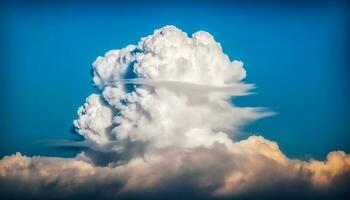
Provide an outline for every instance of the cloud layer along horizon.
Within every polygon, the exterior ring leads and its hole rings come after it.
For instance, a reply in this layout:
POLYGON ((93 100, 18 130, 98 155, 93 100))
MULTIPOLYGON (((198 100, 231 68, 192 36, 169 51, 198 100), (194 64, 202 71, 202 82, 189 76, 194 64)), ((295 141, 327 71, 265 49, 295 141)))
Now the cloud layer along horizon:
POLYGON ((251 121, 274 114, 264 108, 238 107, 232 103, 232 98, 249 94, 254 85, 243 83, 246 74, 241 61, 231 61, 211 35, 203 31, 199 31, 190 36, 173 26, 165 26, 144 38, 136 45, 130 45, 122 49, 109 51, 102 57, 98 57, 93 64, 93 81, 100 93, 90 95, 83 106, 78 109, 78 118, 73 122, 77 132, 86 140, 79 142, 68 142, 63 145, 83 147, 81 152, 74 158, 28 157, 18 153, 3 158, 0 162, 0 192, 8 197, 29 198, 65 198, 84 197, 117 198, 162 197, 175 198, 172 194, 179 195, 183 198, 223 198, 230 197, 253 198, 292 197, 307 198, 324 197, 343 198, 349 183, 350 165, 350 156, 342 151, 329 152, 326 161, 292 159, 285 156, 276 142, 270 141, 261 136, 253 135, 244 140, 235 140, 242 126, 251 121))

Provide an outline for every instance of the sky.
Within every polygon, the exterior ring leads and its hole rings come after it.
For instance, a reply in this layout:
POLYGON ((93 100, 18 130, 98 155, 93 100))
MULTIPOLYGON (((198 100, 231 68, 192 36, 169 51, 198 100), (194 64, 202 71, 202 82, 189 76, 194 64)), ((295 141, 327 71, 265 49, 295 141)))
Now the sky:
POLYGON ((198 3, 184 2, 177 4, 155 2, 134 4, 122 3, 88 3, 84 5, 77 3, 46 4, 42 3, 21 3, 3 4, 1 13, 2 23, 2 85, 1 144, 0 155, 2 156, 20 151, 28 155, 67 156, 75 155, 76 150, 57 149, 41 143, 45 140, 56 139, 80 139, 71 132, 72 121, 77 118, 76 111, 90 93, 94 92, 89 72, 96 57, 108 50, 120 48, 128 44, 136 44, 138 39, 165 25, 175 25, 190 34, 198 30, 209 31, 221 45, 223 49, 231 58, 243 61, 248 75, 244 82, 256 84, 255 95, 237 98, 236 103, 243 106, 256 106, 267 107, 278 115, 247 124, 239 138, 245 138, 252 133, 258 133, 279 143, 284 152, 291 157, 306 158, 311 155, 323 159, 329 151, 339 149, 350 151, 348 127, 349 102, 348 65, 347 49, 349 24, 345 7, 342 3, 316 2, 259 3, 252 1, 245 3, 229 3, 224 1, 217 3, 204 2, 198 3))
POLYGON ((254 0, 242 2, 234 1, 208 1, 167 3, 158 1, 132 3, 105 1, 46 3, 39 1, 2 3, 0 8, 2 85, 0 124, 1 130, 0 141, 0 194, 21 198, 29 194, 35 197, 65 198, 92 197, 136 197, 141 194, 166 196, 185 191, 199 198, 233 197, 254 198, 262 194, 265 198, 284 196, 297 198, 302 197, 345 198, 350 169, 350 136, 348 130, 350 106, 349 101, 349 26, 348 5, 343 1, 289 1, 283 2, 267 1, 263 3, 254 0), (19 183, 22 187, 18 197, 13 191, 19 183))

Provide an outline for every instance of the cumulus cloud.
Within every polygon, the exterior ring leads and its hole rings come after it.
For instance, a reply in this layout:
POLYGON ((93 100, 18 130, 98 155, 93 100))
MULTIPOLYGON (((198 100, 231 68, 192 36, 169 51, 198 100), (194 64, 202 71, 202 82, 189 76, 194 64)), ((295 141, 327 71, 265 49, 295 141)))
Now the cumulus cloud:
POLYGON ((237 196, 249 198, 255 194, 266 195, 280 191, 290 192, 301 191, 314 197, 313 193, 328 190, 342 192, 346 190, 334 190, 334 186, 344 185, 350 172, 350 156, 341 151, 329 153, 326 161, 288 159, 281 151, 277 143, 267 140, 260 136, 251 136, 245 140, 235 141, 235 137, 245 123, 273 114, 264 108, 238 107, 232 103, 231 98, 237 96, 248 95, 253 85, 242 82, 246 75, 242 62, 230 60, 220 46, 209 33, 201 31, 194 33, 191 37, 174 26, 167 26, 144 38, 136 45, 130 45, 122 49, 109 51, 102 57, 98 57, 93 64, 93 81, 100 93, 90 95, 83 106, 78 109, 78 119, 73 122, 78 134, 84 137, 84 142, 71 142, 66 145, 82 146, 86 147, 75 158, 27 157, 19 153, 0 159, 0 192, 12 197, 29 197, 62 198, 95 195, 106 198, 123 198, 142 194, 147 196, 170 194, 175 191, 188 191, 184 197, 217 198, 237 196))

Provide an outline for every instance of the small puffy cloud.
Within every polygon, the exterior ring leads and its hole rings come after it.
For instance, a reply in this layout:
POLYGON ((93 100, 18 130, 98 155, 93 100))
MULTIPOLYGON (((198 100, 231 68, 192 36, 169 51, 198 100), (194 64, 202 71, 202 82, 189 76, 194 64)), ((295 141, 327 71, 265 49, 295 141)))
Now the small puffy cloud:
POLYGON ((337 199, 345 190, 350 172, 350 156, 342 151, 331 152, 325 161, 291 159, 285 156, 276 142, 270 141, 260 136, 251 136, 245 140, 235 141, 231 139, 240 132, 240 128, 247 122, 274 114, 262 108, 238 107, 229 101, 231 97, 247 95, 253 86, 242 82, 246 75, 242 62, 230 60, 220 46, 208 32, 200 31, 189 36, 184 32, 173 26, 167 26, 140 40, 137 45, 130 45, 122 49, 109 51, 102 57, 98 57, 94 63, 93 81, 101 94, 92 94, 86 99, 86 103, 78 109, 78 118, 73 122, 78 134, 84 137, 85 141, 68 145, 81 145, 85 148, 74 158, 26 157, 19 153, 4 157, 0 162, 0 192, 10 198, 76 198, 97 196, 101 198, 111 198, 168 197, 170 193, 180 198, 179 193, 186 193, 181 198, 218 198, 235 197, 248 198, 263 197, 270 198, 274 195, 289 197, 303 197, 318 198, 326 193, 337 199))

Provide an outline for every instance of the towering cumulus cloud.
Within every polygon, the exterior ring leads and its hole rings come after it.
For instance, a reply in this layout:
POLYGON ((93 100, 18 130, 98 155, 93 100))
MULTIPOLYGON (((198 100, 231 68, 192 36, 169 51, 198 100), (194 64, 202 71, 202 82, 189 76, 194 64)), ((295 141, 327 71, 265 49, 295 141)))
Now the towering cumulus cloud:
POLYGON ((242 62, 230 60, 220 46, 209 33, 201 31, 194 33, 191 37, 174 26, 167 26, 144 38, 136 45, 130 45, 122 49, 109 51, 102 57, 98 57, 93 64, 93 81, 100 93, 90 95, 78 111, 79 118, 73 122, 77 133, 84 137, 85 141, 66 145, 83 146, 82 151, 75 158, 27 157, 19 153, 4 157, 0 162, 0 190, 2 194, 10 197, 49 198, 70 198, 95 195, 102 198, 138 198, 142 197, 187 198, 214 198, 237 197, 247 198, 264 197, 303 197, 312 198, 330 195, 334 198, 344 198, 350 171, 350 156, 341 151, 329 153, 326 161, 288 159, 280 150, 277 143, 267 140, 260 136, 251 136, 245 140, 235 141, 236 136, 245 123, 273 114, 261 108, 237 107, 232 102, 233 97, 247 95, 253 86, 242 82, 246 75, 242 62))

